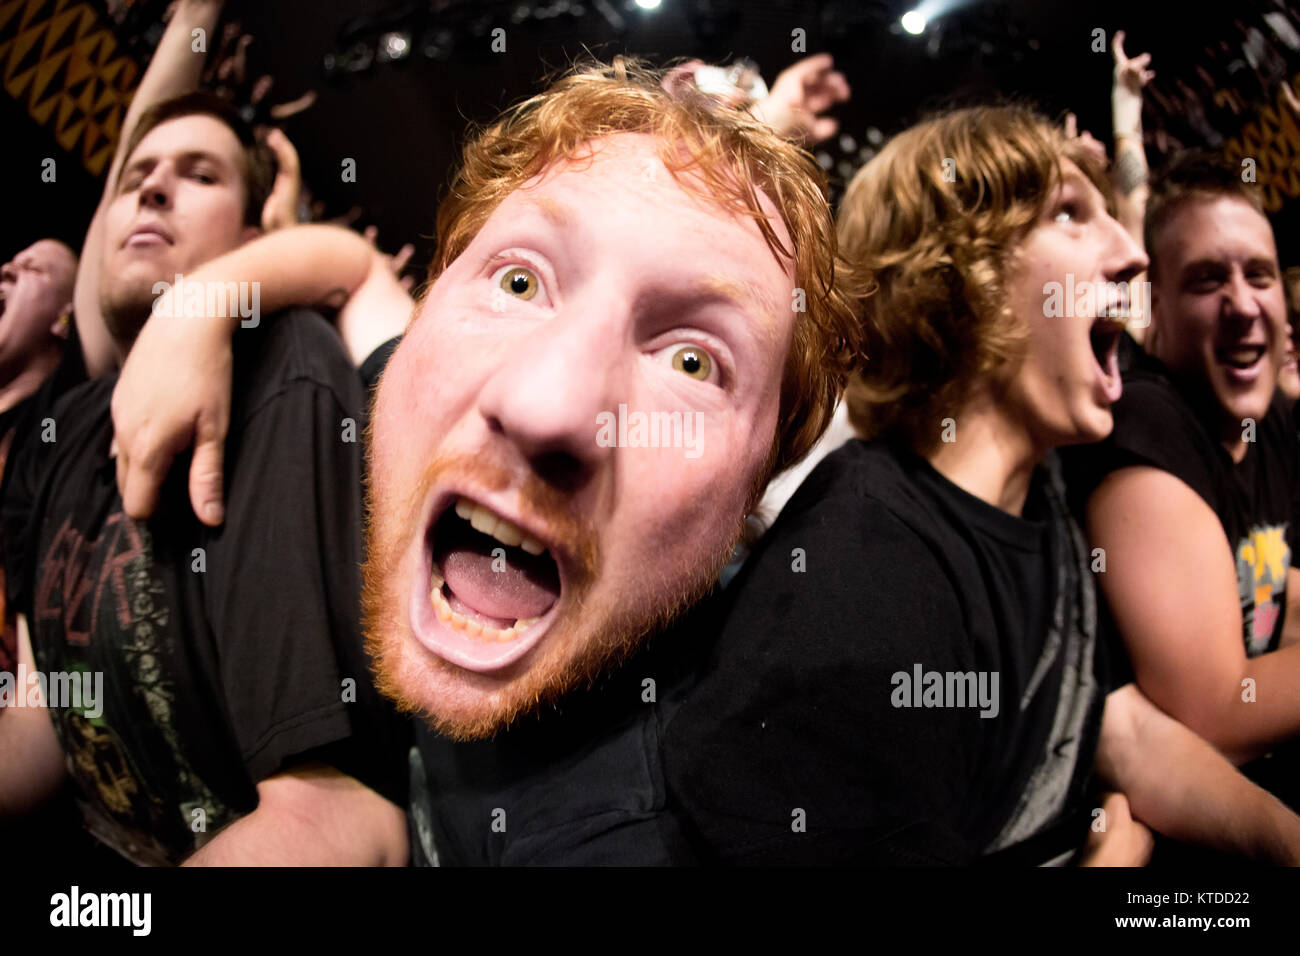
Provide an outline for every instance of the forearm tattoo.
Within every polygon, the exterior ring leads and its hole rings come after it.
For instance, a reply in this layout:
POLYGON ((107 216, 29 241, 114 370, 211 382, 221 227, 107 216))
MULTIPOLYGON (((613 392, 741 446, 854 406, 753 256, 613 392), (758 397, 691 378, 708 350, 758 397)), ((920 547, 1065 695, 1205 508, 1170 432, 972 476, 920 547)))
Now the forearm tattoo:
POLYGON ((1138 146, 1127 146, 1119 149, 1114 166, 1114 177, 1116 187, 1123 196, 1131 195, 1136 189, 1148 182, 1148 170, 1138 146))

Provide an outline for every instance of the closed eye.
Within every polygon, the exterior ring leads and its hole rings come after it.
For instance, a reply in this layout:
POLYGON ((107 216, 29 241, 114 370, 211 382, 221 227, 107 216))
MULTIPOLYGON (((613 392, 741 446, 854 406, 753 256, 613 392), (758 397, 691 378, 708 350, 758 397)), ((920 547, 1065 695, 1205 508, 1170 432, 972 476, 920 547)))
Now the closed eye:
POLYGON ((1276 274, 1270 269, 1266 267, 1257 267, 1246 271, 1246 279, 1253 285, 1260 288, 1266 288, 1271 286, 1276 280, 1276 274))
POLYGON ((1200 294, 1207 294, 1215 291, 1228 281, 1229 276, 1228 269, 1220 263, 1208 262, 1204 262, 1190 266, 1185 275, 1184 287, 1190 291, 1200 294))

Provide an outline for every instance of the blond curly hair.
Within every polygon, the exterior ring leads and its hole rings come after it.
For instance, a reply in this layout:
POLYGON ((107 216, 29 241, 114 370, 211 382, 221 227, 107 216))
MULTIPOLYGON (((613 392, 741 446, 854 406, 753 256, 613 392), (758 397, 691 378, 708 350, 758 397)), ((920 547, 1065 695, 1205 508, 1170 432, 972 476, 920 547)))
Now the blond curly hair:
POLYGON ((852 372, 845 394, 850 421, 862 437, 898 440, 923 455, 940 440, 942 419, 964 406, 977 382, 1005 385, 1022 357, 1028 327, 1007 306, 1005 281, 1011 253, 1042 212, 1060 178, 1062 159, 1073 160, 1111 202, 1111 189, 1099 164, 1043 117, 1027 107, 1012 105, 960 109, 922 122, 898 135, 851 181, 840 209, 839 232, 842 253, 859 269, 873 273, 878 289, 864 303, 864 361, 852 372))

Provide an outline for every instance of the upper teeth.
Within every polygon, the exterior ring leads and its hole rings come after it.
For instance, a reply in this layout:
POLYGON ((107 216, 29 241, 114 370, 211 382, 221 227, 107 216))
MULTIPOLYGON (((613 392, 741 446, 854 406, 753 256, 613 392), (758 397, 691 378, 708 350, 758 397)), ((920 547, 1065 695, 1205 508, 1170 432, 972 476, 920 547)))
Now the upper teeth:
POLYGON ((458 516, 469 522, 474 529, 512 547, 518 546, 528 553, 534 555, 541 555, 545 549, 541 542, 527 534, 515 524, 497 514, 491 510, 466 498, 461 498, 456 503, 455 510, 458 516))

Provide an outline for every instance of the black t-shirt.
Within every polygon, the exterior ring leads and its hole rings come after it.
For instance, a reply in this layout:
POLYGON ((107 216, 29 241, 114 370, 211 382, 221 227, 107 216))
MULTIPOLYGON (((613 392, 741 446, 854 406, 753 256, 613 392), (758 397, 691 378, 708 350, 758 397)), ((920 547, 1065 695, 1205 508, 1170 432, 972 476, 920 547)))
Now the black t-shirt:
POLYGON ((665 760, 671 794, 704 860, 738 863, 969 863, 1001 851, 1005 860, 1032 844, 1037 863, 1068 852, 1086 837, 1086 795, 1106 686, 1090 579, 1079 534, 1067 517, 1061 489, 1043 467, 1034 478, 1023 518, 1010 516, 954 486, 921 458, 880 444, 854 440, 829 455, 806 480, 731 586, 734 602, 707 669, 667 729, 665 760))
POLYGON ((1163 470, 1184 482, 1206 502, 1219 519, 1236 566, 1243 623, 1243 640, 1247 656, 1255 656, 1278 647, 1285 619, 1287 573, 1291 565, 1297 534, 1296 512, 1300 502, 1300 448, 1290 411, 1278 392, 1265 418, 1255 424, 1255 437, 1241 462, 1235 463, 1205 425, 1213 411, 1192 403, 1158 360, 1127 344, 1122 397, 1114 408, 1114 428, 1111 437, 1096 445, 1069 449, 1062 457, 1076 513, 1082 514, 1088 497, 1106 475, 1126 466, 1148 466, 1163 470))
MULTIPOLYGON (((60 363, 34 393, 0 414, 0 482, 11 459, 14 446, 22 446, 27 429, 40 426, 34 419, 37 411, 49 408, 57 397, 87 379, 75 323, 69 321, 67 325, 69 331, 60 363)), ((17 665, 17 632, 13 624, 13 616, 1 592, 0 602, 4 607, 4 613, 0 615, 0 672, 13 674, 17 665)), ((0 533, 0 591, 2 591, 5 571, 3 539, 0 533)))
POLYGON ((28 616, 37 666, 44 672, 102 675, 102 695, 52 708, 52 717, 92 833, 138 862, 177 863, 257 803, 256 783, 301 760, 323 760, 403 804, 408 730, 372 689, 359 628, 359 570, 361 558, 362 386, 332 329, 315 313, 295 310, 235 335, 234 398, 226 447, 226 521, 217 530, 204 527, 193 516, 187 493, 188 460, 174 465, 153 518, 143 523, 126 518, 116 486, 109 402, 115 379, 100 379, 67 392, 49 412, 53 430, 31 429, 5 480, 4 513, 10 600, 28 616))
MULTIPOLYGON (((408 817, 412 862, 416 865, 657 865, 690 862, 689 848, 667 807, 660 752, 663 726, 693 676, 698 652, 674 638, 689 631, 677 629, 656 639, 617 672, 602 679, 596 686, 568 694, 560 705, 518 722, 489 740, 455 743, 417 719, 410 756, 410 805, 408 817)), ((396 337, 375 349, 359 370, 368 387, 374 388, 400 340, 396 337)), ((701 616, 716 604, 706 601, 694 612, 701 616)))
POLYGON ((694 856, 668 804, 661 753, 664 729, 690 686, 701 661, 697 633, 712 634, 722 601, 716 596, 699 604, 685 623, 653 639, 647 647, 591 688, 571 692, 557 706, 516 723, 490 740, 455 744, 421 723, 416 728, 417 749, 412 752, 409 817, 413 862, 418 865, 669 865, 694 863, 694 856))

